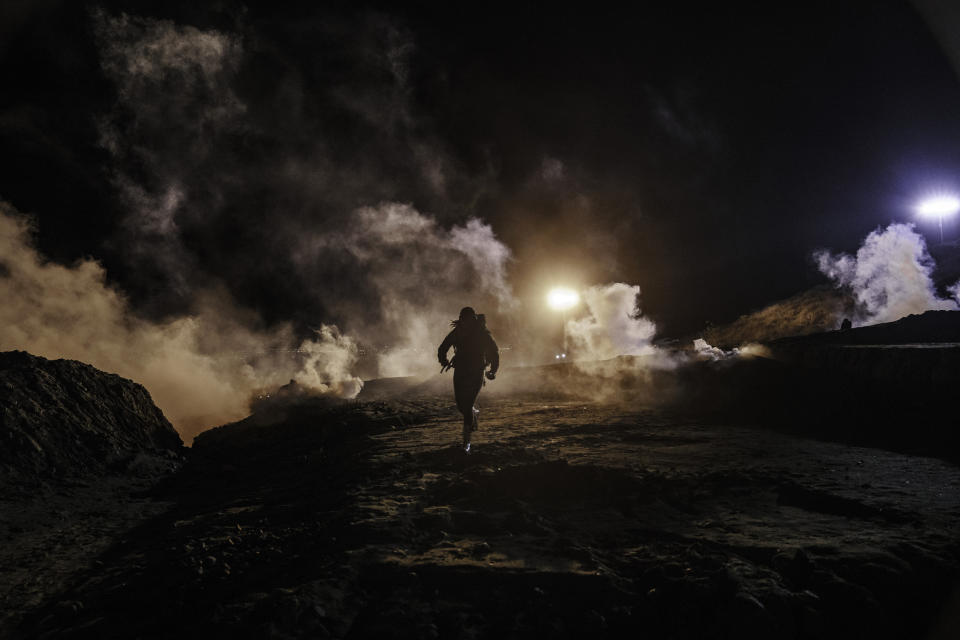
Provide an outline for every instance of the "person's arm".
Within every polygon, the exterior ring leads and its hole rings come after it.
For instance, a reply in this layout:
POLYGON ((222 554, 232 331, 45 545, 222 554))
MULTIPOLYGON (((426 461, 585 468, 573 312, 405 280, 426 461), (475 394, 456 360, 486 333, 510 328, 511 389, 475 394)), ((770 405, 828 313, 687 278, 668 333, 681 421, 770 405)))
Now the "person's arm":
POLYGON ((449 362, 447 358, 447 354, 450 348, 454 343, 454 336, 456 329, 453 329, 446 337, 438 348, 438 359, 441 366, 445 367, 449 365, 449 362))
POLYGON ((499 367, 499 349, 491 334, 487 332, 488 342, 486 350, 486 359, 490 365, 489 374, 495 375, 499 367))

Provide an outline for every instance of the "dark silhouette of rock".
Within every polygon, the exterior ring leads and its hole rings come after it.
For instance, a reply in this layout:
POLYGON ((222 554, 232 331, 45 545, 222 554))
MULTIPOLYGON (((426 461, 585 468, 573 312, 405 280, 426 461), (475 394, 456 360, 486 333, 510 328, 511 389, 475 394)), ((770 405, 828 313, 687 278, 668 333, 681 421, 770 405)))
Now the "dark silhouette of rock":
POLYGON ((179 436, 142 385, 114 374, 108 374, 84 363, 68 360, 49 360, 20 351, 0 353, 0 479, 29 481, 103 474, 111 470, 136 473, 159 471, 165 463, 176 459, 183 445, 179 436))
POLYGON ((851 329, 852 327, 852 323, 850 319, 845 317, 841 323, 840 330, 843 331, 847 331, 851 329))

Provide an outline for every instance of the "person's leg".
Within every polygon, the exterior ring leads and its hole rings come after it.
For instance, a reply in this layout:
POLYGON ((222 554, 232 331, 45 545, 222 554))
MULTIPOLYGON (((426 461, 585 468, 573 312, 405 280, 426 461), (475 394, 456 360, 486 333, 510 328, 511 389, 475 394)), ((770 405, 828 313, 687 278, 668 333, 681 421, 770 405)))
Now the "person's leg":
POLYGON ((457 406, 463 417, 463 446, 468 452, 470 447, 470 436, 476 425, 476 414, 473 406, 482 385, 482 372, 455 371, 454 383, 457 406))
POLYGON ((469 442, 470 427, 472 420, 472 400, 469 396, 469 391, 467 381, 467 376, 460 370, 454 369, 454 387, 456 403, 457 407, 463 418, 463 428, 462 433, 463 441, 463 445, 466 450, 469 446, 469 442))
POLYGON ((454 389, 457 409, 463 415, 465 425, 470 421, 472 402, 473 399, 470 397, 468 380, 466 375, 455 373, 454 380, 454 389))
POLYGON ((472 433, 478 428, 478 415, 479 411, 475 408, 476 399, 482 386, 482 372, 470 378, 470 386, 468 390, 470 415, 470 419, 469 430, 466 434, 464 447, 468 452, 470 449, 471 439, 472 433))

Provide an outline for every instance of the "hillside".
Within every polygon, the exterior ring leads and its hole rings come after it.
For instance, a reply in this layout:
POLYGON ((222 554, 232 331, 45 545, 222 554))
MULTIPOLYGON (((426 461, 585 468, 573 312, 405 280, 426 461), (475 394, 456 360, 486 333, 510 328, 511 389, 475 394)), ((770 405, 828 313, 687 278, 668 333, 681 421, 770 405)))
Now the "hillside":
POLYGON ((125 469, 135 461, 139 465, 162 464, 176 456, 182 447, 181 439, 142 385, 113 374, 105 373, 87 364, 69 360, 50 360, 20 351, 0 352, 0 478, 23 481, 80 476, 100 475, 110 470, 125 469))
POLYGON ((701 337, 712 345, 727 349, 750 343, 762 343, 790 336, 798 336, 828 331, 838 328, 843 317, 853 317, 853 298, 829 286, 819 286, 770 305, 754 312, 743 315, 731 323, 710 327, 691 339, 701 337))

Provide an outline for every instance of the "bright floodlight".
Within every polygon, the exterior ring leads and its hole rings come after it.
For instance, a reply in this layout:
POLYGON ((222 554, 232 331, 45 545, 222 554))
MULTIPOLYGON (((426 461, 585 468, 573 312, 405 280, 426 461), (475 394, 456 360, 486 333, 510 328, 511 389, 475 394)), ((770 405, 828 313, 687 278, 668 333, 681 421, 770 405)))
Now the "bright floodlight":
POLYGON ((940 241, 943 245, 943 218, 955 214, 960 208, 960 199, 954 196, 948 195, 941 195, 928 198, 920 203, 917 208, 917 213, 922 216, 938 219, 940 235, 940 241))
POLYGON ((953 196, 937 196, 926 199, 917 206, 917 214, 927 217, 943 217, 951 215, 960 210, 960 199, 953 196))
POLYGON ((577 292, 566 288, 554 288, 548 293, 547 300, 551 308, 561 311, 568 309, 576 305, 579 301, 579 296, 577 292))

